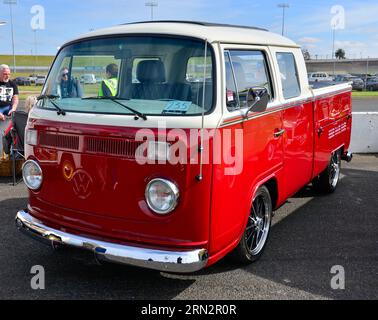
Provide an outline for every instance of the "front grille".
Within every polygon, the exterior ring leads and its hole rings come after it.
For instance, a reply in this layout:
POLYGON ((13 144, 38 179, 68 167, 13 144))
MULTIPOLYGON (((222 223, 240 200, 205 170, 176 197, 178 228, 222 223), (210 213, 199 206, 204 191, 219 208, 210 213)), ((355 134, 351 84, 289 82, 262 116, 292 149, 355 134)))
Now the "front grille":
POLYGON ((134 159, 135 158, 137 149, 143 142, 136 141, 127 139, 107 138, 89 137, 85 137, 85 151, 89 153, 104 154, 111 155, 115 155, 122 156, 127 158, 134 159))
POLYGON ((39 138, 39 145, 42 146, 56 148, 60 149, 79 150, 79 136, 73 135, 64 135, 55 133, 41 132, 40 131, 39 138))

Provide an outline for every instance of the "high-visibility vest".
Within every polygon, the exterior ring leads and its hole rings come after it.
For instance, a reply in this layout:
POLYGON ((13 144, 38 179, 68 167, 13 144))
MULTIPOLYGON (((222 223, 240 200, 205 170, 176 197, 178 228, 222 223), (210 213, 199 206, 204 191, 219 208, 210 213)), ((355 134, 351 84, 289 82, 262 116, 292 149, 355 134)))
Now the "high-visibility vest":
POLYGON ((104 83, 107 88, 108 88, 110 92, 112 97, 116 96, 118 87, 118 79, 116 78, 110 78, 112 79, 108 79, 104 80, 100 87, 99 92, 99 97, 104 97, 103 86, 104 83))

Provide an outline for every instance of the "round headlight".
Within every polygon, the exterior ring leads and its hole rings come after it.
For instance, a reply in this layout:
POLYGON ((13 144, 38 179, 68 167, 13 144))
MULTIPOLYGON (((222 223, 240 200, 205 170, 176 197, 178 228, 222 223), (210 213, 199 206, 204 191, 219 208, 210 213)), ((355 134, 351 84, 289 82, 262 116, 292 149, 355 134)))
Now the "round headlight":
POLYGON ((41 187, 43 179, 42 171, 38 163, 32 160, 29 160, 24 163, 22 171, 23 175, 23 179, 27 187, 32 190, 37 190, 41 187))
POLYGON ((173 183, 167 180, 161 179, 155 179, 150 181, 146 188, 145 195, 147 203, 151 210, 157 213, 162 215, 167 214, 173 211, 176 207, 178 203, 179 193, 177 186, 173 183))

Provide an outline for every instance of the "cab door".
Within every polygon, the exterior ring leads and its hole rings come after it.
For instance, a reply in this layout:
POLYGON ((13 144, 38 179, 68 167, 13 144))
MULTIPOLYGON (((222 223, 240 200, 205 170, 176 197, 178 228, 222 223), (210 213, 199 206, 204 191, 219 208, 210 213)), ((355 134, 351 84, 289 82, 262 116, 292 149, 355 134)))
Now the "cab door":
POLYGON ((279 72, 280 84, 280 92, 282 100, 283 114, 282 112, 283 122, 282 134, 284 138, 283 142, 284 158, 284 186, 283 191, 286 197, 291 196, 311 181, 313 166, 314 139, 313 104, 311 93, 307 91, 306 85, 306 81, 303 77, 306 73, 303 58, 299 56, 301 50, 291 49, 277 48, 274 53, 279 72))
MULTIPOLYGON (((277 177, 282 169, 283 152, 282 147, 282 136, 276 134, 282 129, 282 117, 274 80, 276 76, 272 66, 270 52, 268 47, 236 45, 224 45, 222 53, 223 63, 222 101, 224 114, 220 128, 222 137, 233 136, 238 132, 242 133, 243 139, 241 143, 235 140, 232 153, 238 154, 241 148, 242 154, 242 168, 235 175, 225 175, 224 164, 213 166, 213 186, 212 203, 210 255, 225 248, 238 238, 244 229, 251 209, 252 198, 257 188, 262 184, 273 177, 277 177), (247 90, 254 87, 266 87, 271 96, 271 100, 266 111, 262 112, 252 112, 245 116, 248 109, 246 95, 247 90)), ((282 180, 277 178, 278 184, 282 180)))

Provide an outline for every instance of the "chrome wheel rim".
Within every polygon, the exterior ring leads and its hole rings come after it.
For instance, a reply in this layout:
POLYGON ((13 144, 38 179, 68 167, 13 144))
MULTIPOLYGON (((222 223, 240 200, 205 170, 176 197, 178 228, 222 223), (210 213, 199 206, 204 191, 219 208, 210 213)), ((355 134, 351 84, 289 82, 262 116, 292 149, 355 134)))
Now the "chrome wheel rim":
POLYGON ((270 205, 268 199, 264 195, 260 195, 256 197, 253 203, 251 212, 249 217, 247 226, 245 236, 246 245, 250 254, 254 256, 260 253, 264 246, 267 239, 270 227, 271 214, 270 209, 270 205))
POLYGON ((335 188, 338 182, 340 175, 340 162, 339 155, 340 154, 336 153, 332 155, 331 162, 329 168, 329 182, 332 187, 335 188))

